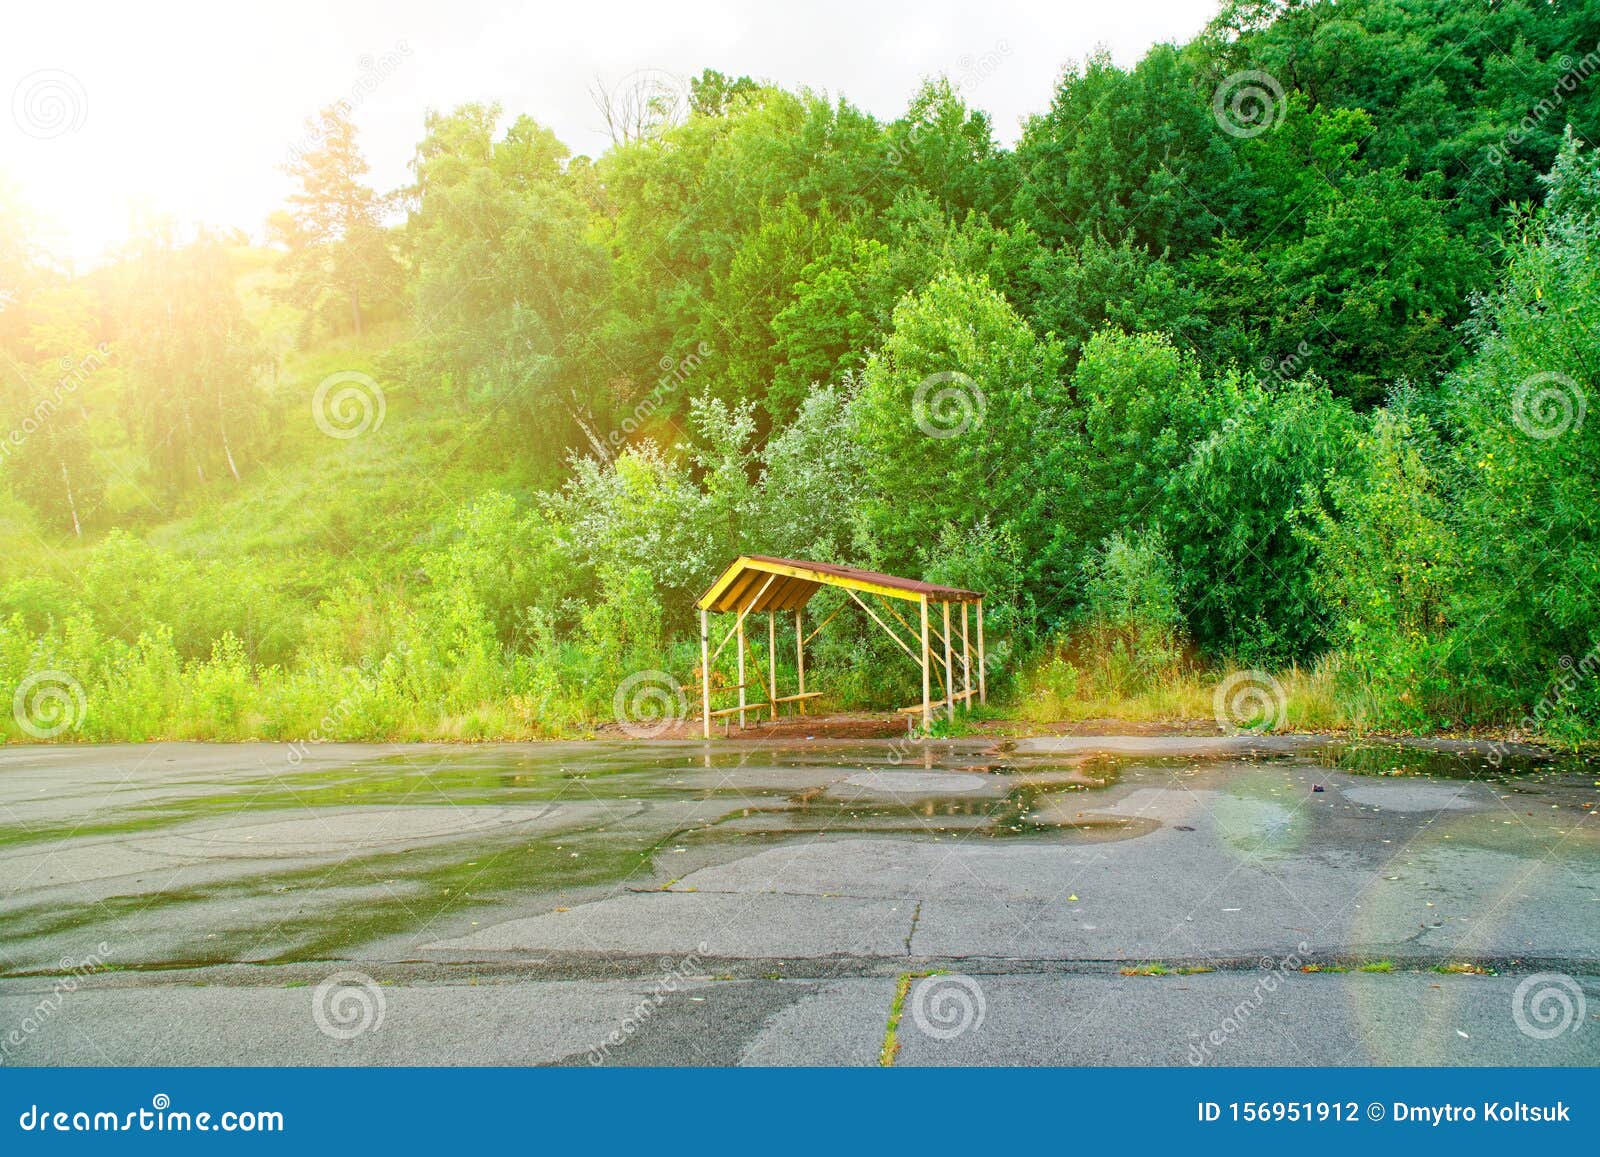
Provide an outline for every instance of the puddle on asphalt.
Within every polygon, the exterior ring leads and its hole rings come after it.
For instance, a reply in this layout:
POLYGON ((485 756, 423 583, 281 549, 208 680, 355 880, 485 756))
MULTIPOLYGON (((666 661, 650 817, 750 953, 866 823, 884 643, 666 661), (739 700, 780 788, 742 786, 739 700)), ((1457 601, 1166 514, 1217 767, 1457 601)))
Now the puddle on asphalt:
POLYGON ((333 958, 385 937, 441 932, 498 903, 574 905, 622 885, 652 887, 738 853, 794 839, 858 835, 927 839, 1112 841, 1143 837, 1172 821, 1115 811, 1104 793, 1117 786, 1205 789, 1227 793, 1215 811, 1222 839, 1287 848, 1302 838, 1278 800, 1309 789, 1292 778, 1320 767, 1360 775, 1492 780, 1503 794, 1580 768, 1569 761, 1510 756, 1493 765, 1480 756, 1388 743, 1338 742, 1290 753, 1187 758, 1100 754, 1073 757, 955 749, 936 743, 906 759, 904 745, 788 746, 736 749, 605 743, 584 747, 422 751, 344 765, 211 782, 191 779, 128 792, 127 802, 65 830, 0 826, 0 849, 17 855, 36 839, 67 848, 95 836, 146 834, 196 821, 271 820, 273 811, 569 803, 572 821, 535 832, 480 832, 351 850, 343 860, 253 860, 239 866, 204 864, 198 882, 180 889, 161 886, 170 869, 107 880, 91 904, 71 909, 14 893, 4 913, 9 951, 19 961, 59 961, 64 937, 104 924, 129 930, 122 962, 139 966, 333 958))
POLYGON ((1500 782, 1594 771, 1596 759, 1568 754, 1533 752, 1521 749, 1503 752, 1473 748, 1436 748, 1417 743, 1349 740, 1330 742, 1307 749, 1303 754, 1318 765, 1360 775, 1500 782))

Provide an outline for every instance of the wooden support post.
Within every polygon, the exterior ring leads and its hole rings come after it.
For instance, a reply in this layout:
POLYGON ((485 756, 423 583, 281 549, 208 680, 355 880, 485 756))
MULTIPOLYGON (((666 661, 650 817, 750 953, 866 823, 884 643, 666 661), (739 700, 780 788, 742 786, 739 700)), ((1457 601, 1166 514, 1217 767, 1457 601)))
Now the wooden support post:
POLYGON ((924 734, 931 733, 932 717, 931 713, 930 678, 931 657, 929 643, 929 611, 927 595, 923 595, 919 598, 921 638, 922 691, 922 717, 924 734))
POLYGON ((951 635, 951 620, 950 603, 946 600, 942 605, 943 625, 945 686, 948 718, 953 722, 955 717, 955 681, 953 676, 951 635))
POLYGON ((746 727, 747 690, 746 685, 746 641, 743 614, 737 622, 737 666, 739 706, 738 715, 741 729, 746 727))
POLYGON ((978 660, 978 678, 980 703, 986 704, 986 660, 984 634, 984 618, 983 601, 979 599, 977 605, 976 619, 977 623, 978 660))
POLYGON ((970 647, 968 632, 968 605, 963 602, 961 612, 961 628, 963 671, 963 682, 964 702, 970 714, 972 697, 970 647))
POLYGON ((709 741, 711 734, 710 702, 711 698, 710 684, 711 674, 709 668, 709 612, 703 608, 700 612, 702 668, 701 673, 702 685, 703 737, 709 741))
MULTIPOLYGON (((805 695, 803 614, 802 608, 795 608, 796 647, 798 694, 805 695)), ((803 716, 805 712, 805 700, 801 698, 798 702, 799 713, 803 716)))
POLYGON ((769 709, 768 715, 769 723, 775 722, 777 715, 776 674, 775 658, 776 648, 776 618, 775 611, 769 611, 769 641, 768 674, 769 709))

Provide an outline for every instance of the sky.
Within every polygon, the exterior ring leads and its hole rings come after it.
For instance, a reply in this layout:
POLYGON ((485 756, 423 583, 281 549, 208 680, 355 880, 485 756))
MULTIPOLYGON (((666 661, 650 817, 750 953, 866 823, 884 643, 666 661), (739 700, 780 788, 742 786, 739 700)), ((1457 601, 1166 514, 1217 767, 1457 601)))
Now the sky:
POLYGON ((184 225, 238 226, 260 239, 266 215, 282 204, 290 184, 280 167, 305 135, 305 117, 334 100, 350 100, 376 189, 402 185, 427 112, 471 101, 500 102, 508 117, 526 113, 553 128, 574 153, 599 154, 609 142, 591 90, 624 86, 641 73, 673 84, 708 68, 844 97, 882 119, 898 117, 924 77, 945 74, 960 87, 968 102, 989 112, 1001 143, 1014 143, 1026 115, 1046 109, 1063 66, 1103 47, 1121 64, 1132 64, 1153 43, 1191 38, 1217 12, 1218 0, 966 0, 829 0, 772 5, 724 0, 516 3, 509 0, 323 0, 177 2, 173 0, 59 0, 8 5, 0 52, 0 179, 14 186, 41 223, 48 248, 82 267, 125 239, 135 214, 156 212, 184 225))

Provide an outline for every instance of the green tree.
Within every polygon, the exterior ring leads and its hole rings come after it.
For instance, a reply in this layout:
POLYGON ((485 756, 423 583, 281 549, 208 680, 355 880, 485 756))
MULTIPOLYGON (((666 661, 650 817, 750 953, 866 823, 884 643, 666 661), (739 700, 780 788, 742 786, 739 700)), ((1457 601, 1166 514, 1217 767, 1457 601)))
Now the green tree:
POLYGON ((347 318, 352 331, 359 336, 370 313, 392 306, 398 298, 400 274, 382 218, 382 201, 364 180, 369 167, 359 148, 347 102, 327 106, 305 124, 309 148, 297 149, 284 169, 300 186, 289 198, 289 209, 274 214, 268 225, 275 240, 287 249, 283 270, 287 280, 280 297, 305 312, 304 334, 309 334, 313 325, 326 322, 338 333, 340 314, 347 318))
POLYGON ((1107 325, 1131 331, 1162 331, 1191 346, 1204 345, 1208 325, 1203 296, 1173 264, 1126 239, 1116 246, 1092 235, 1077 245, 1064 245, 1054 250, 1036 250, 1028 270, 1028 313, 1037 331, 1057 335, 1073 361, 1093 333, 1107 325))
POLYGON ((1466 570, 1452 641, 1455 670, 1488 682, 1516 703, 1527 704, 1556 672, 1561 655, 1575 661, 1595 645, 1600 612, 1600 546, 1594 515, 1600 487, 1600 424, 1593 413, 1600 377, 1595 334, 1600 331, 1600 153, 1582 149, 1570 135, 1547 180, 1547 207, 1519 214, 1500 285, 1479 307, 1472 328, 1480 348, 1449 384, 1446 410, 1457 435, 1460 490, 1454 499, 1466 570))
POLYGON ((91 437, 91 386, 99 386, 112 355, 110 345, 97 339, 99 328, 90 296, 82 284, 38 287, 27 302, 26 330, 16 351, 0 350, 0 409, 7 432, 0 444, 0 461, 15 492, 35 509, 44 523, 82 537, 86 523, 97 513, 105 493, 105 477, 91 437))
POLYGON ((1081 243, 1091 236, 1123 238, 1154 253, 1169 252, 1180 260, 1221 232, 1238 228, 1255 196, 1247 169, 1235 154, 1234 139, 1219 129, 1210 106, 1210 89, 1200 79, 1201 56, 1158 44, 1128 73, 1116 67, 1105 52, 1090 57, 1082 67, 1066 70, 1048 112, 1030 119, 1016 153, 1021 180, 1016 207, 1036 233, 1050 243, 1081 243))
POLYGON ((568 151, 548 129, 523 116, 497 140, 498 107, 469 104, 449 114, 431 114, 413 165, 412 208, 405 232, 413 265, 418 379, 442 384, 461 410, 480 407, 515 419, 509 425, 523 442, 532 435, 556 462, 562 450, 577 442, 602 459, 609 456, 607 380, 615 371, 607 350, 593 339, 609 276, 608 254, 590 234, 590 212, 577 181, 563 167, 568 151))
POLYGON ((1316 547, 1312 585, 1331 615, 1329 640, 1340 652, 1342 669, 1368 722, 1416 727, 1457 722, 1460 714, 1434 714, 1445 701, 1457 697, 1455 681, 1444 663, 1460 579, 1462 549, 1453 524, 1446 485, 1450 476, 1441 445, 1427 418, 1401 398, 1373 414, 1369 425, 1348 431, 1351 448, 1343 469, 1327 477, 1316 502, 1309 504, 1300 533, 1316 547))
POLYGON ((1214 386, 1204 380, 1198 359, 1161 335, 1104 330, 1090 340, 1072 378, 1076 417, 1082 428, 1081 480, 1074 523, 1079 542, 1096 543, 1122 529, 1160 523, 1165 516, 1165 492, 1171 476, 1190 459, 1196 447, 1240 407, 1239 385, 1230 379, 1214 386))
POLYGON ((1324 383, 1297 381, 1270 389, 1251 383, 1241 387, 1238 406, 1171 476, 1164 525, 1183 573, 1192 581, 1186 615, 1197 640, 1215 652, 1264 663, 1314 656, 1326 645, 1328 616, 1311 582, 1315 548, 1297 533, 1297 514, 1306 504, 1307 493, 1340 467, 1349 449, 1348 435, 1356 419, 1347 404, 1334 396, 1324 383))
POLYGON ((262 449, 270 428, 270 407, 261 387, 262 376, 271 363, 257 331, 246 318, 235 287, 236 276, 226 248, 207 234, 188 245, 180 245, 166 232, 156 232, 139 239, 122 275, 127 279, 119 321, 125 365, 122 411, 158 482, 170 492, 207 481, 225 471, 236 482, 242 478, 242 464, 262 449))
POLYGON ((1011 305, 982 278, 948 272, 896 307, 892 332, 867 364, 856 412, 869 482, 862 515, 881 561, 890 569, 918 574, 932 563, 939 530, 947 524, 962 532, 985 520, 998 530, 1014 532, 1025 560, 1027 582, 1037 591, 1055 593, 1071 545, 1058 518, 1070 502, 1074 460, 1058 344, 1037 338, 1011 305))

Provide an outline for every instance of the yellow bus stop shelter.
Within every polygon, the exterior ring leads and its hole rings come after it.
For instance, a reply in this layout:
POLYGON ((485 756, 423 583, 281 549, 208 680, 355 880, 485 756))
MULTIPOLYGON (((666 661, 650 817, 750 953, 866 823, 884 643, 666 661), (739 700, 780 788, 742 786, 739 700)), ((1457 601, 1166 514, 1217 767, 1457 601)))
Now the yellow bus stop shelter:
POLYGON ((969 637, 969 606, 976 607, 977 701, 986 703, 983 597, 976 592, 829 563, 744 554, 734 561, 700 599, 701 659, 700 684, 704 735, 709 739, 712 718, 737 714, 742 728, 749 713, 767 710, 769 720, 775 718, 780 704, 793 703, 802 714, 806 702, 822 694, 805 688, 805 646, 839 611, 806 635, 803 609, 822 586, 841 588, 921 669, 922 702, 899 709, 903 714, 920 714, 924 731, 931 729, 934 709, 945 709, 953 720, 957 701, 971 706, 973 665, 969 637), (749 690, 760 685, 747 682, 746 619, 752 614, 767 616, 769 629, 765 697, 752 700, 749 690), (780 697, 776 681, 777 617, 792 611, 795 623, 797 691, 780 697), (738 691, 738 705, 712 710, 712 665, 731 639, 737 641, 737 683, 717 691, 738 691), (711 614, 735 614, 737 619, 713 652, 710 638, 711 614), (915 629, 896 607, 901 602, 917 603, 919 626, 915 629), (952 627, 952 605, 960 606, 959 656, 952 627), (932 604, 941 607, 943 631, 929 622, 932 604), (936 702, 932 697, 932 683, 936 674, 944 692, 936 702), (903 638, 888 620, 894 620, 911 638, 903 638), (942 645, 942 662, 934 640, 942 645))

